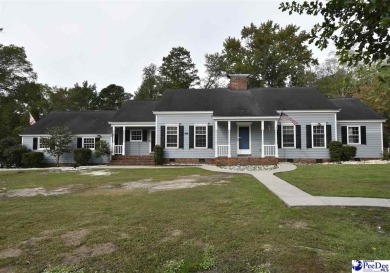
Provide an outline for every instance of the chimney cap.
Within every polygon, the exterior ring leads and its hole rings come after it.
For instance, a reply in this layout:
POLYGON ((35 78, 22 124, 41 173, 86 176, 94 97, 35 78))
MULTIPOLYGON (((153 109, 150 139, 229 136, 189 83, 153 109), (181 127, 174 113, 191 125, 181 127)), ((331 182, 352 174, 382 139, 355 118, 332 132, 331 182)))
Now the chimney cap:
POLYGON ((230 78, 234 77, 235 78, 247 78, 251 75, 249 74, 227 74, 227 77, 230 78))

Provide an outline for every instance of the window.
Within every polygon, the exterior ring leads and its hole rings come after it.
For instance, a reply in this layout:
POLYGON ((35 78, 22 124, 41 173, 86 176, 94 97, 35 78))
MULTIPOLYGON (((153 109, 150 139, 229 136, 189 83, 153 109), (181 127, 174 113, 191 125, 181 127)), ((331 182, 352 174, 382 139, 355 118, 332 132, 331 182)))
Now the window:
POLYGON ((176 125, 169 125, 167 126, 166 127, 166 147, 169 148, 178 148, 178 126, 176 125))
POLYGON ((282 147, 285 148, 295 148, 295 126, 291 125, 282 125, 282 147))
POLYGON ((324 148, 326 147, 325 142, 325 136, 326 134, 325 129, 325 125, 321 124, 317 124, 319 125, 312 125, 312 133, 313 147, 320 148, 324 148))
POLYGON ((130 141, 133 142, 141 142, 142 140, 142 130, 131 130, 130 133, 130 141))
POLYGON ((207 126, 205 125, 195 125, 194 136, 194 142, 195 140, 194 147, 197 148, 207 148, 207 126))
POLYGON ((348 144, 360 144, 360 127, 348 127, 348 144))
POLYGON ((83 148, 95 149, 95 138, 83 138, 83 148))
POLYGON ((48 142, 49 138, 45 137, 39 137, 39 143, 38 148, 41 150, 47 149, 49 148, 49 144, 48 142))

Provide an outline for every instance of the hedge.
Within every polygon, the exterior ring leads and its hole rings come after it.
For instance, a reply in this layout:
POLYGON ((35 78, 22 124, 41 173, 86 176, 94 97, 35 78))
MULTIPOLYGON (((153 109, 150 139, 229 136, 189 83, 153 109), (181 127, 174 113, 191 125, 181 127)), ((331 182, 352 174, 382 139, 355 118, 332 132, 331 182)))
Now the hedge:
POLYGON ((40 166, 40 164, 44 157, 44 153, 42 152, 27 152, 29 153, 24 153, 22 156, 22 166, 28 168, 39 168, 40 166))
POLYGON ((73 154, 74 160, 78 166, 83 166, 87 165, 87 164, 90 159, 92 155, 92 151, 88 148, 78 148, 73 150, 73 154))

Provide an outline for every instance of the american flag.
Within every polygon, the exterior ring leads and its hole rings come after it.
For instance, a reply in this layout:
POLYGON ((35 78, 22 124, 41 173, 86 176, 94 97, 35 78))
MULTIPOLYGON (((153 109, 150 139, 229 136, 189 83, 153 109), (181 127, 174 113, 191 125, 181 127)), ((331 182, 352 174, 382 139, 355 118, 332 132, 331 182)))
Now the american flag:
POLYGON ((291 122, 295 125, 299 124, 298 123, 297 121, 286 114, 282 112, 280 115, 280 118, 278 119, 283 120, 287 120, 291 122))
POLYGON ((34 118, 31 114, 30 112, 29 114, 29 124, 32 125, 36 123, 35 119, 34 118))

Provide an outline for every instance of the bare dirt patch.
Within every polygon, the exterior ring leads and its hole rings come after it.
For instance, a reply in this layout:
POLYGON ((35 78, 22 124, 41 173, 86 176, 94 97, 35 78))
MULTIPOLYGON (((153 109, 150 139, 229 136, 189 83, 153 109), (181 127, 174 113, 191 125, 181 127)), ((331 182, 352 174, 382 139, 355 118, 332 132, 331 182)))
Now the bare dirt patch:
POLYGON ((289 221, 279 225, 279 228, 283 228, 285 227, 295 229, 308 229, 310 228, 308 223, 305 221, 289 221))
POLYGON ((65 255, 65 257, 63 261, 64 264, 68 264, 68 265, 77 263, 81 260, 85 258, 92 257, 100 256, 104 255, 109 254, 116 251, 117 247, 112 243, 106 243, 102 244, 98 244, 90 246, 88 246, 84 245, 80 247, 65 255))
POLYGON ((108 176, 112 174, 112 172, 104 170, 98 170, 100 171, 96 171, 81 173, 83 175, 98 176, 108 176))
POLYGON ((80 229, 82 230, 77 230, 68 232, 62 235, 61 238, 66 246, 78 246, 82 243, 85 238, 89 233, 89 230, 85 229, 80 229))
POLYGON ((13 267, 3 267, 1 268, 0 269, 0 273, 13 273, 18 271, 13 267))
POLYGON ((11 190, 0 195, 1 196, 2 195, 8 197, 28 197, 40 195, 47 196, 56 195, 60 195, 64 194, 71 193, 71 191, 69 187, 60 188, 52 190, 47 190, 41 187, 37 187, 39 188, 27 188, 23 189, 11 190))
POLYGON ((165 242, 173 240, 183 235, 183 232, 181 230, 177 229, 173 230, 172 230, 168 232, 166 236, 161 239, 161 242, 165 242))
POLYGON ((7 249, 0 251, 0 259, 11 258, 20 257, 18 256, 22 255, 22 250, 21 250, 17 248, 10 248, 8 249, 7 249))

